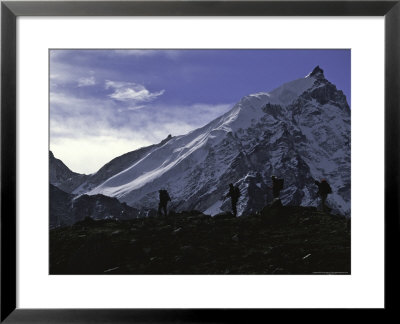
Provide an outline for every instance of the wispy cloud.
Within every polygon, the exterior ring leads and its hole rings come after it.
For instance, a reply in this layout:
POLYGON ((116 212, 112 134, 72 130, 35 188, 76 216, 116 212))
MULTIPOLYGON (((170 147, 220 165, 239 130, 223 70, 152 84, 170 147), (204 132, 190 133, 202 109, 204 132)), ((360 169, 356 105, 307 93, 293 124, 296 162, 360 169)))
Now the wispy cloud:
POLYGON ((127 109, 131 111, 139 110, 146 107, 145 105, 140 105, 136 106, 128 107, 127 109))
POLYGON ((139 103, 144 102, 149 102, 154 100, 165 92, 165 90, 158 91, 153 93, 148 90, 142 85, 134 83, 126 82, 122 82, 106 80, 105 85, 106 89, 112 89, 114 92, 108 96, 111 98, 120 101, 131 101, 139 103))
POLYGON ((89 76, 91 77, 85 77, 79 78, 78 83, 78 87, 91 86, 96 84, 96 80, 94 76, 89 76))

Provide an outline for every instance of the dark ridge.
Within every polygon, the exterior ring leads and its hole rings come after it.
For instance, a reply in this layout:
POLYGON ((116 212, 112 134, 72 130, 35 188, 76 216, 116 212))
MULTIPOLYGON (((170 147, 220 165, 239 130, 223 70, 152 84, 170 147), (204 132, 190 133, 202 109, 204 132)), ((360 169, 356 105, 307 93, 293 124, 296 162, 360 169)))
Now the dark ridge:
POLYGON ((197 211, 170 213, 168 217, 150 217, 122 221, 112 220, 95 220, 88 218, 69 227, 59 228, 50 231, 50 274, 350 274, 350 221, 342 216, 337 216, 321 212, 313 207, 284 207, 277 209, 265 207, 261 212, 235 218, 231 213, 223 213, 212 217, 197 211))
POLYGON ((109 218, 114 219, 132 219, 138 217, 139 211, 136 209, 127 205, 126 203, 122 203, 115 198, 106 196, 99 194, 90 196, 86 195, 77 196, 68 193, 51 184, 50 185, 49 191, 50 197, 50 229, 62 226, 69 226, 75 223, 83 220, 88 217, 95 219, 105 219, 109 218))

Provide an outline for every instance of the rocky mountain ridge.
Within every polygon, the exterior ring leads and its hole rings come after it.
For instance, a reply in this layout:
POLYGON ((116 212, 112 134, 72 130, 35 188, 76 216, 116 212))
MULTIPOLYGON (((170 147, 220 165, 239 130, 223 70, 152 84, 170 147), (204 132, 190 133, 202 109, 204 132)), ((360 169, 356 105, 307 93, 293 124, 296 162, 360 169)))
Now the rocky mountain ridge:
POLYGON ((176 211, 195 210, 211 215, 230 210, 230 201, 225 196, 230 182, 238 185, 241 191, 238 207, 238 215, 255 212, 272 200, 270 176, 275 175, 286 180, 281 196, 284 205, 318 206, 319 200, 314 179, 326 178, 334 191, 328 198, 328 203, 334 212, 350 216, 350 145, 351 141, 350 122, 351 113, 344 94, 325 78, 323 70, 318 66, 305 77, 289 82, 270 92, 263 92, 244 97, 228 112, 208 124, 185 135, 173 137, 169 136, 160 143, 128 153, 109 162, 95 174, 82 179, 81 183, 69 192, 76 194, 101 195, 113 197, 137 209, 156 209, 158 204, 158 189, 163 188, 168 190, 172 199, 171 209, 176 211))

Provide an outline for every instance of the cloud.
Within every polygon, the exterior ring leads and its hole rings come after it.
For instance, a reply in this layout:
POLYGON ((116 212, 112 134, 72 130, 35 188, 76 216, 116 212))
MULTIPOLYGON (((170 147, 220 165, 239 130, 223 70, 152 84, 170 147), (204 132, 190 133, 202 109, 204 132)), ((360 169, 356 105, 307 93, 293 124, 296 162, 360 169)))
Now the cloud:
POLYGON ((94 76, 90 76, 92 77, 83 77, 78 80, 78 87, 91 86, 96 84, 96 81, 94 76))
POLYGON ((138 106, 134 106, 126 108, 131 111, 133 111, 141 109, 147 107, 144 105, 140 105, 138 106))
POLYGON ((72 83, 76 82, 76 78, 73 72, 73 68, 66 64, 60 63, 55 63, 51 62, 50 69, 50 76, 49 74, 51 85, 56 85, 63 84, 72 83))
POLYGON ((154 100, 165 92, 165 90, 158 91, 153 93, 148 90, 142 85, 134 83, 128 82, 122 82, 106 80, 105 84, 106 90, 111 88, 114 92, 108 96, 111 98, 120 101, 131 101, 139 103, 144 102, 149 102, 154 100))
POLYGON ((51 62, 50 69, 49 77, 50 81, 50 89, 53 89, 57 87, 61 87, 65 89, 75 89, 76 87, 80 87, 93 86, 97 84, 97 81, 93 74, 96 74, 97 77, 100 73, 77 66, 70 64, 55 62, 51 62))

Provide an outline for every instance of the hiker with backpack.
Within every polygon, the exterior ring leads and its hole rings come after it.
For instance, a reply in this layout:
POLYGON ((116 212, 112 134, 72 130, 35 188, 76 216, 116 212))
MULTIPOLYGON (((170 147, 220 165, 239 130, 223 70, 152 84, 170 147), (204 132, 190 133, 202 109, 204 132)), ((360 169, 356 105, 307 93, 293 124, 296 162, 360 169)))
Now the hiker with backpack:
POLYGON ((326 205, 326 203, 327 195, 332 193, 332 190, 326 179, 322 179, 321 182, 320 182, 316 180, 314 182, 318 187, 318 193, 321 199, 322 210, 324 211, 328 210, 328 207, 326 205))
POLYGON ((275 199, 279 198, 280 194, 280 191, 283 189, 284 179, 277 178, 277 177, 273 175, 271 176, 272 184, 273 198, 275 199))
POLYGON ((277 178, 276 176, 272 175, 271 177, 272 183, 272 187, 273 199, 269 207, 272 208, 280 208, 282 207, 282 203, 279 196, 280 196, 280 191, 283 189, 284 179, 277 178))
POLYGON ((227 195, 227 197, 230 197, 231 199, 232 208, 232 212, 235 218, 237 215, 237 210, 236 206, 239 198, 241 194, 238 186, 233 186, 233 184, 231 182, 229 185, 229 191, 227 195))
POLYGON ((159 192, 159 198, 158 215, 161 216, 162 216, 162 211, 164 212, 164 216, 167 217, 167 207, 168 201, 171 201, 171 199, 169 195, 167 190, 163 189, 160 189, 159 192))

